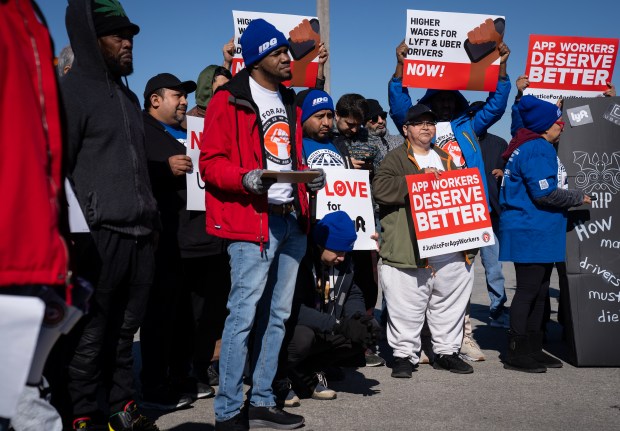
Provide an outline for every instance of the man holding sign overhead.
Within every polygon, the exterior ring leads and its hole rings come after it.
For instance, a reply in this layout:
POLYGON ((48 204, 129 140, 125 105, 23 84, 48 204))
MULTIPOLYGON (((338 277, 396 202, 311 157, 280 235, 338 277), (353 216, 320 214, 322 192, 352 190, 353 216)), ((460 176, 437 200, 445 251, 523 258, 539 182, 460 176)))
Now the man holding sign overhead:
MULTIPOLYGON (((414 15, 429 15, 430 17, 409 17, 410 32, 430 34, 429 44, 443 46, 442 58, 447 58, 445 65, 445 76, 439 81, 430 81, 438 85, 447 85, 437 89, 428 89, 419 102, 428 106, 438 115, 435 145, 449 153, 458 168, 478 168, 481 173, 485 173, 484 162, 478 136, 483 136, 491 126, 501 118, 506 109, 511 86, 507 71, 507 61, 511 51, 503 41, 505 22, 501 17, 493 19, 478 15, 420 11, 408 11, 414 15), (457 89, 479 90, 488 87, 491 81, 487 78, 498 70, 498 76, 495 91, 490 93, 482 107, 469 116, 467 99, 457 89), (462 44, 454 43, 447 47, 445 41, 458 38, 461 32, 466 39, 462 44), (459 27, 458 35, 448 28, 459 27), (457 24, 460 20, 469 24, 457 24), (453 58, 460 62, 448 62, 453 58)), ((402 125, 408 108, 412 105, 408 90, 403 87, 403 80, 411 86, 412 78, 407 73, 411 68, 410 60, 406 59, 408 51, 416 58, 418 52, 403 41, 396 49, 397 63, 396 70, 388 86, 390 114, 398 128, 402 125), (405 62, 408 66, 403 76, 405 62)), ((466 332, 461 353, 468 360, 479 361, 484 360, 485 356, 473 337, 468 317, 465 326, 466 332)), ((486 176, 482 175, 485 194, 489 202, 486 176)), ((408 43, 421 42, 419 37, 407 38, 408 43)))
POLYGON ((240 40, 246 68, 238 73, 214 95, 207 112, 202 140, 203 144, 200 160, 200 171, 206 187, 207 233, 231 240, 227 250, 230 257, 232 284, 227 306, 229 312, 222 337, 219 390, 215 400, 216 430, 245 430, 249 427, 241 411, 243 404, 243 372, 248 354, 249 333, 253 330, 253 349, 250 360, 252 384, 248 409, 249 425, 291 429, 304 425, 304 417, 287 413, 276 407, 272 387, 284 331, 284 324, 290 314, 298 266, 305 253, 308 222, 307 190, 316 191, 324 186, 325 176, 322 172, 307 184, 275 183, 274 179, 263 176, 265 169, 276 171, 304 169, 301 159, 302 131, 300 122, 301 110, 295 108, 295 93, 280 84, 291 78, 289 43, 283 34, 263 19, 254 19, 246 28, 240 40))

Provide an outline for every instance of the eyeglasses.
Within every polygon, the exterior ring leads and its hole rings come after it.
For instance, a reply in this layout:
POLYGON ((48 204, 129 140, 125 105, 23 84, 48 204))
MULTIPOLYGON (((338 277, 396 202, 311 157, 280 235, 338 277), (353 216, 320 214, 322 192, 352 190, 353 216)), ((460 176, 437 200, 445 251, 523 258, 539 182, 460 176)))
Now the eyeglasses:
POLYGON ((435 121, 415 121, 408 123, 408 124, 415 127, 426 127, 428 128, 437 126, 435 121))
POLYGON ((380 113, 371 117, 369 121, 372 123, 376 123, 379 121, 379 117, 381 117, 384 121, 387 117, 387 112, 384 111, 380 113))
POLYGON ((558 125, 559 125, 562 131, 564 129, 565 123, 566 122, 562 121, 559 120, 554 123, 558 125))

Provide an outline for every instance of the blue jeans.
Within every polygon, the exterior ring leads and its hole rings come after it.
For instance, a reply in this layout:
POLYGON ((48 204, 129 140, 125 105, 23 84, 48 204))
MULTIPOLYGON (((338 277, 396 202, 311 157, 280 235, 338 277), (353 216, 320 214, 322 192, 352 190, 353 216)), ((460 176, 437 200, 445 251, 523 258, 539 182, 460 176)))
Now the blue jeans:
POLYGON ((481 261, 485 269, 487 288, 490 300, 490 316, 497 319, 502 313, 504 309, 504 305, 507 300, 504 283, 505 279, 502 270, 502 263, 498 260, 499 252, 499 240, 495 234, 495 244, 491 246, 481 247, 480 252, 481 261))
POLYGON ((269 239, 261 253, 258 243, 236 241, 228 246, 231 270, 231 290, 227 305, 229 312, 223 332, 219 365, 220 378, 219 389, 214 402, 216 420, 221 422, 231 418, 239 413, 243 403, 243 372, 248 354, 249 335, 254 328, 251 360, 252 380, 250 403, 255 406, 274 406, 275 402, 272 390, 272 384, 278 364, 278 357, 285 331, 284 324, 290 314, 299 264, 306 251, 307 237, 301 230, 294 214, 285 216, 269 215, 269 239))

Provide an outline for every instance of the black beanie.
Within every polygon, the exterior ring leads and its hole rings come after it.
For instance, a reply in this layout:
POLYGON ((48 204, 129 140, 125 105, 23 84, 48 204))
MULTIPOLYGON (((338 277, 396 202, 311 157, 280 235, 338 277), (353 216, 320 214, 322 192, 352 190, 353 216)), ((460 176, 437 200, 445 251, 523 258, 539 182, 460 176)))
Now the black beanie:
POLYGON ((97 38, 113 34, 118 31, 124 29, 129 29, 135 35, 139 33, 140 29, 136 24, 131 23, 122 6, 118 0, 91 0, 92 15, 97 38))

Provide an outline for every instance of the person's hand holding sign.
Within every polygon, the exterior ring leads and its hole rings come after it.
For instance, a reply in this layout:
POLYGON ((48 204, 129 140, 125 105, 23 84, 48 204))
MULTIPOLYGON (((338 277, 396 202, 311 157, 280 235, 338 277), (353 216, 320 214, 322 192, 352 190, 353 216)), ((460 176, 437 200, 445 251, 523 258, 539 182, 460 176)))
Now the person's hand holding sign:
POLYGON ((232 64, 235 51, 234 37, 233 37, 223 46, 222 51, 224 60, 222 66, 227 69, 231 69, 230 68, 232 64))
POLYGON ((397 46, 396 50, 396 54, 397 62, 396 69, 393 76, 395 78, 402 78, 403 74, 404 60, 406 57, 408 51, 408 47, 403 38, 403 41, 397 46))
POLYGON ((439 169, 430 167, 431 168, 424 168, 424 173, 426 174, 430 173, 434 174, 435 178, 438 179, 439 179, 441 175, 444 171, 439 169))
MULTIPOLYGON (((321 42, 319 46, 318 57, 318 64, 317 81, 321 80, 324 85, 325 79, 324 68, 327 61, 329 57, 329 53, 326 47, 324 42, 321 42)), ((317 84, 317 88, 319 88, 318 83, 317 84)))
POLYGON ((316 57, 320 49, 320 35, 313 29, 309 19, 304 19, 301 23, 289 32, 289 39, 291 43, 291 53, 295 61, 293 64, 293 77, 291 81, 291 86, 305 86, 307 67, 310 62, 316 57), (294 44, 300 45, 306 42, 313 42, 312 49, 307 53, 301 52, 299 57, 296 56, 294 44))
POLYGON ((185 155, 176 155, 169 157, 168 161, 173 175, 178 176, 184 175, 192 171, 193 167, 190 156, 185 155))
POLYGON ((614 84, 610 82, 607 82, 606 84, 608 88, 603 94, 603 96, 608 97, 615 97, 616 95, 616 90, 614 84))

